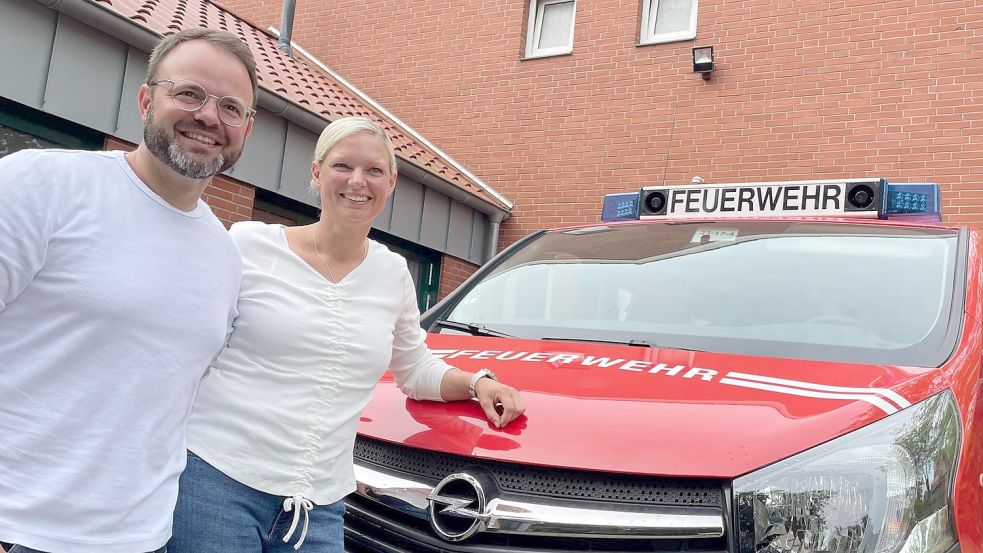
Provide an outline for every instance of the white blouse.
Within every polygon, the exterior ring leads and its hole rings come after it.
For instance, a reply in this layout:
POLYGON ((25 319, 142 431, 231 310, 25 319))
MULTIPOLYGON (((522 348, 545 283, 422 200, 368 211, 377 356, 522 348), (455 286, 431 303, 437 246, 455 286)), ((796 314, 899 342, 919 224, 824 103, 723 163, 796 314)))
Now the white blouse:
POLYGON ((228 344, 203 379, 187 429, 188 449, 233 479, 271 495, 308 499, 321 505, 337 501, 355 489, 352 454, 359 415, 372 396, 377 381, 387 369, 393 372, 402 391, 414 399, 440 400, 440 382, 449 365, 431 355, 420 325, 415 289, 404 258, 371 240, 365 260, 338 284, 329 281, 288 248, 283 226, 249 222, 234 224, 230 231, 240 249, 245 264, 236 320, 228 344))

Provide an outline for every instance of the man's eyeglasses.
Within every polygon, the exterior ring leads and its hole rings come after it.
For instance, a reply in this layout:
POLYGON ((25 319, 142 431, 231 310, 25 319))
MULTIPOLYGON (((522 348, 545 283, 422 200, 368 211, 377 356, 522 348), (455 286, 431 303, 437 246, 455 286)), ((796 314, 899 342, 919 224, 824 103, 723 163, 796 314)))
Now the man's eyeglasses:
POLYGON ((167 93, 177 107, 186 111, 193 112, 201 109, 210 98, 214 98, 217 102, 219 118, 223 123, 231 127, 239 127, 245 124, 256 112, 243 99, 233 96, 226 96, 220 97, 210 94, 200 85, 192 81, 181 80, 160 79, 149 83, 149 87, 166 83, 170 85, 170 89, 167 93))

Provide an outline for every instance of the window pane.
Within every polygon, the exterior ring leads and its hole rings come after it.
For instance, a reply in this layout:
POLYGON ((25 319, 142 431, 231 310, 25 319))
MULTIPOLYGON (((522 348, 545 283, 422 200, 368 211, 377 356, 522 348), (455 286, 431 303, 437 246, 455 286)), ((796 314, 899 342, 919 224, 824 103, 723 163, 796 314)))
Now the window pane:
POLYGON ((693 0, 658 0, 658 5, 655 25, 654 34, 660 34, 673 32, 688 31, 690 24, 693 4, 693 0))
POLYGON ((23 149, 56 148, 60 147, 59 145, 37 137, 2 125, 0 125, 0 157, 10 154, 23 149))
POLYGON ((565 47, 570 43, 570 36, 572 28, 575 1, 566 2, 543 5, 540 39, 537 48, 542 49, 565 47))

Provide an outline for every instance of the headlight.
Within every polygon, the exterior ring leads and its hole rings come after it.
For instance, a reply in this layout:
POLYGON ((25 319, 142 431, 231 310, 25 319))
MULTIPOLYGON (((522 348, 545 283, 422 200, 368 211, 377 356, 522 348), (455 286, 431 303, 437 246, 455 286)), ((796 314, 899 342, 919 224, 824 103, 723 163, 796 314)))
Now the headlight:
POLYGON ((958 413, 950 392, 946 391, 861 429, 737 479, 734 483, 736 521, 741 553, 941 553, 956 542, 949 505, 960 436, 958 413))

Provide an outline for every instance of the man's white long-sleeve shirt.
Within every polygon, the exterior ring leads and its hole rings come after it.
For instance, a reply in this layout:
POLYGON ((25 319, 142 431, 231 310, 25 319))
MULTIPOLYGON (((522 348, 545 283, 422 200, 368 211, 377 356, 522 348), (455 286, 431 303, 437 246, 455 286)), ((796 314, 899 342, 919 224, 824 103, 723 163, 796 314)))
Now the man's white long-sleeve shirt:
POLYGON ((440 380, 450 366, 431 355, 420 326, 415 289, 403 258, 371 240, 365 260, 338 284, 330 282, 289 249, 283 227, 254 222, 236 223, 230 230, 243 255, 244 271, 236 322, 228 344, 204 378, 188 425, 188 448, 231 478, 263 492, 286 497, 302 496, 322 505, 336 501, 355 489, 352 452, 359 415, 371 398, 377 381, 387 369, 392 371, 403 391, 412 398, 440 400, 440 380))
POLYGON ((242 266, 236 247, 204 202, 188 213, 174 208, 140 181, 120 152, 36 151, 17 152, 0 160, 0 540, 56 553, 135 553, 159 549, 169 537, 179 475, 185 464, 184 427, 200 377, 223 343, 234 317, 242 266))

